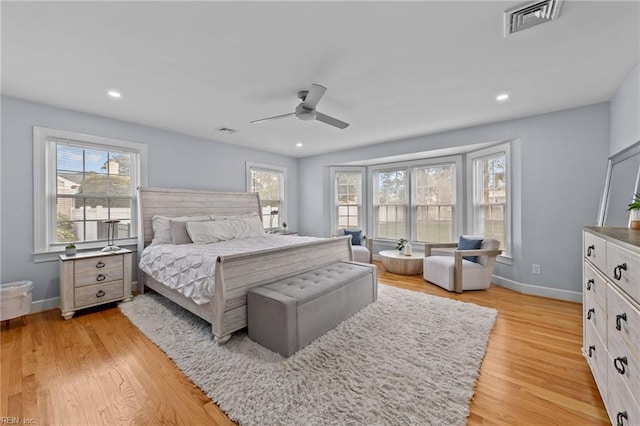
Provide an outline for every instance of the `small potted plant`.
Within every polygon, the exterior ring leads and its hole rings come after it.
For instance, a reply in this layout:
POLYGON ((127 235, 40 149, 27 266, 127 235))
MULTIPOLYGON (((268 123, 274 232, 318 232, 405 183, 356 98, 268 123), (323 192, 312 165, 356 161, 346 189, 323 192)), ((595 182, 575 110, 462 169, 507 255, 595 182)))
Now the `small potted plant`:
POLYGON ((636 193, 632 202, 628 206, 627 210, 631 212, 631 220, 630 229, 640 229, 640 193, 636 193))
POLYGON ((77 247, 76 246, 73 242, 69 242, 65 247, 65 254, 68 256, 76 255, 77 251, 77 247))
POLYGON ((396 249, 402 253, 406 256, 411 256, 412 254, 412 247, 410 243, 405 239, 402 238, 397 242, 396 249))

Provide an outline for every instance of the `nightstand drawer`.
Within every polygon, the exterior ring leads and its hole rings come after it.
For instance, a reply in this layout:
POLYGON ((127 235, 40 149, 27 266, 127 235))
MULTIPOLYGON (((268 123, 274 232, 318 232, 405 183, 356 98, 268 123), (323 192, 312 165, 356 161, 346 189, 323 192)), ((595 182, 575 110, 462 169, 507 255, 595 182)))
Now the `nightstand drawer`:
POLYGON ((123 256, 119 255, 113 256, 103 256, 85 259, 79 259, 74 262, 75 276, 84 275, 91 273, 99 273, 109 269, 122 269, 123 265, 123 256))
POLYGON ((77 288, 75 291, 75 308, 79 308, 90 305, 103 303, 112 300, 116 300, 123 297, 123 280, 103 284, 99 284, 77 288))
POLYGON ((107 283, 111 281, 122 280, 123 278, 123 270, 122 265, 117 266, 119 267, 107 269, 100 269, 79 274, 76 271, 75 278, 75 288, 84 286, 102 283, 107 283))

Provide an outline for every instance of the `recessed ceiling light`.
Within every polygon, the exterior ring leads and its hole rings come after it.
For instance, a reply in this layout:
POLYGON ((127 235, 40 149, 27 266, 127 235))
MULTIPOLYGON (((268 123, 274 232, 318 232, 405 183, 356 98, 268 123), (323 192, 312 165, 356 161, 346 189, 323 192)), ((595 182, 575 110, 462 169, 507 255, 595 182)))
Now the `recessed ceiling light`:
POLYGON ((497 95, 496 100, 501 102, 505 101, 509 99, 509 94, 505 93, 504 93, 497 95))
POLYGON ((113 98, 121 98, 121 93, 117 91, 113 90, 109 90, 108 93, 109 96, 113 98))
POLYGON ((301 147, 304 145, 300 142, 298 142, 297 144, 296 142, 296 147, 300 148, 301 147))

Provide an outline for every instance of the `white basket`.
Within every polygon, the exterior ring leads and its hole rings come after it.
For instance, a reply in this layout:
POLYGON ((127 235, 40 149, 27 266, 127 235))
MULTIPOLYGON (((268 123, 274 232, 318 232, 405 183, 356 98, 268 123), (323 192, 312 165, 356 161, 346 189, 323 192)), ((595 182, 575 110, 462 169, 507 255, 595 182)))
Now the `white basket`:
POLYGON ((19 281, 0 285, 0 321, 8 320, 29 314, 31 310, 33 283, 32 281, 19 281))

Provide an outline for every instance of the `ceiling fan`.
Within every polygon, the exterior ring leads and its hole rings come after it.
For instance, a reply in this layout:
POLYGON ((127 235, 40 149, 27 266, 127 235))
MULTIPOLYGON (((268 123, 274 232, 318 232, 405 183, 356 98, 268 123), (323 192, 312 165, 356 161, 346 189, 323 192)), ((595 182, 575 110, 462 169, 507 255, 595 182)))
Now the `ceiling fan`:
POLYGON ((296 107, 295 112, 274 116, 257 120, 251 121, 252 124, 293 116, 300 120, 307 121, 314 119, 333 126, 344 129, 350 124, 319 112, 316 110, 316 106, 326 91, 327 90, 324 86, 316 84, 312 84, 309 90, 299 91, 297 96, 302 102, 296 107))

